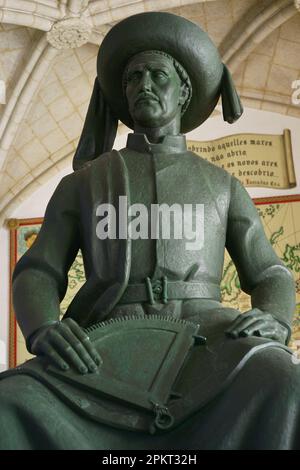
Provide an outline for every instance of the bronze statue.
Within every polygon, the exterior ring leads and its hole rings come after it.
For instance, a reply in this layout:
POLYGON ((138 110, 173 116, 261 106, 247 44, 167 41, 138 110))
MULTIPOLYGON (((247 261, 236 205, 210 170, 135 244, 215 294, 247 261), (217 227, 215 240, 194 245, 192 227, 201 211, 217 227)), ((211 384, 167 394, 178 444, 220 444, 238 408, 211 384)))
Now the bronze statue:
POLYGON ((187 150, 183 133, 193 129, 207 119, 222 95, 224 119, 232 123, 242 115, 242 107, 230 75, 209 38, 198 26, 178 16, 152 12, 129 17, 112 28, 101 45, 98 57, 98 73, 85 124, 74 160, 74 172, 61 180, 49 203, 42 228, 34 244, 18 263, 14 274, 13 291, 15 311, 29 349, 37 358, 0 375, 0 430, 9 427, 10 433, 1 433, 0 448, 123 449, 278 449, 297 448, 300 444, 300 429, 298 425, 300 375, 287 346, 295 299, 293 277, 275 254, 265 235, 257 212, 247 193, 238 180, 187 150), (116 209, 120 229, 122 213, 120 198, 127 209, 138 203, 150 211, 153 204, 203 207, 203 239, 187 250, 188 238, 111 237, 99 235, 99 206, 116 209), (252 310, 242 315, 236 310, 223 307, 219 299, 225 246, 236 264, 243 290, 251 295, 252 310), (67 273, 79 249, 82 250, 87 281, 72 302, 63 320, 59 321, 59 305, 67 289, 67 273), (134 130, 121 152, 112 150, 118 119, 134 130))

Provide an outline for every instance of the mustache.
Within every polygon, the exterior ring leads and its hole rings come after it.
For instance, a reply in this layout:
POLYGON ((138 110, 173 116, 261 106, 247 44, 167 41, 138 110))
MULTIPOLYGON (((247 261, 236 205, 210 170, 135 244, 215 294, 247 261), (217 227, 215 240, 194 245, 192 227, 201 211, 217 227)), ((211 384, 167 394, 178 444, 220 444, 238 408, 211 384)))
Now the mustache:
POLYGON ((157 96, 151 93, 147 92, 140 92, 135 101, 135 104, 139 102, 140 101, 147 99, 151 99, 156 101, 159 102, 159 100, 157 96))

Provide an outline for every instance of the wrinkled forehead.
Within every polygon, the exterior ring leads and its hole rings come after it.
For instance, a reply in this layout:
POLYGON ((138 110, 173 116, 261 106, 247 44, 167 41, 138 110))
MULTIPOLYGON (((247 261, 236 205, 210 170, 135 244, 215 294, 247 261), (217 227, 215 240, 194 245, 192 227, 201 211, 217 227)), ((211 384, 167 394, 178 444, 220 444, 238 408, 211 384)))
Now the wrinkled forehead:
POLYGON ((153 68, 163 68, 176 72, 174 65, 174 59, 170 56, 164 53, 157 51, 146 51, 137 54, 130 59, 125 69, 125 73, 135 70, 141 69, 146 67, 153 68))

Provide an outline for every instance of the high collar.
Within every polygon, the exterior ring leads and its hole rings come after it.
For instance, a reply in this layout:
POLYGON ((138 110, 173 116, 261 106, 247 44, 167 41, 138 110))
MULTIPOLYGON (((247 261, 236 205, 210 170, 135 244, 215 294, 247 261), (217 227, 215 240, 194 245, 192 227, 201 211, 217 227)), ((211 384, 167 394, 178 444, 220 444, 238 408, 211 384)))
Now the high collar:
POLYGON ((127 148, 143 153, 182 153, 187 151, 186 139, 185 135, 165 135, 160 143, 153 143, 149 142, 145 134, 137 133, 129 133, 127 140, 127 148))

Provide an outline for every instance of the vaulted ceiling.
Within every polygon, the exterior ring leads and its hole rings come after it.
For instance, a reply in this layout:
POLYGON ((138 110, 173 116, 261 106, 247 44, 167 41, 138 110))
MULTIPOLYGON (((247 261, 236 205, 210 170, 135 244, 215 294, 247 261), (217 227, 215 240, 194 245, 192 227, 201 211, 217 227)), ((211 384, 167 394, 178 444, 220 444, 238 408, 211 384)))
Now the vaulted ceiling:
POLYGON ((194 21, 207 31, 219 48, 224 61, 234 74, 234 78, 245 105, 300 118, 300 107, 291 103, 291 83, 300 78, 300 0, 143 0, 38 0, 0 0, 0 79, 6 83, 6 104, 0 104, 0 219, 4 220, 5 216, 32 192, 69 163, 79 138, 96 73, 96 58, 98 47, 104 35, 114 23, 132 14, 145 11, 161 10, 173 12, 194 21))

